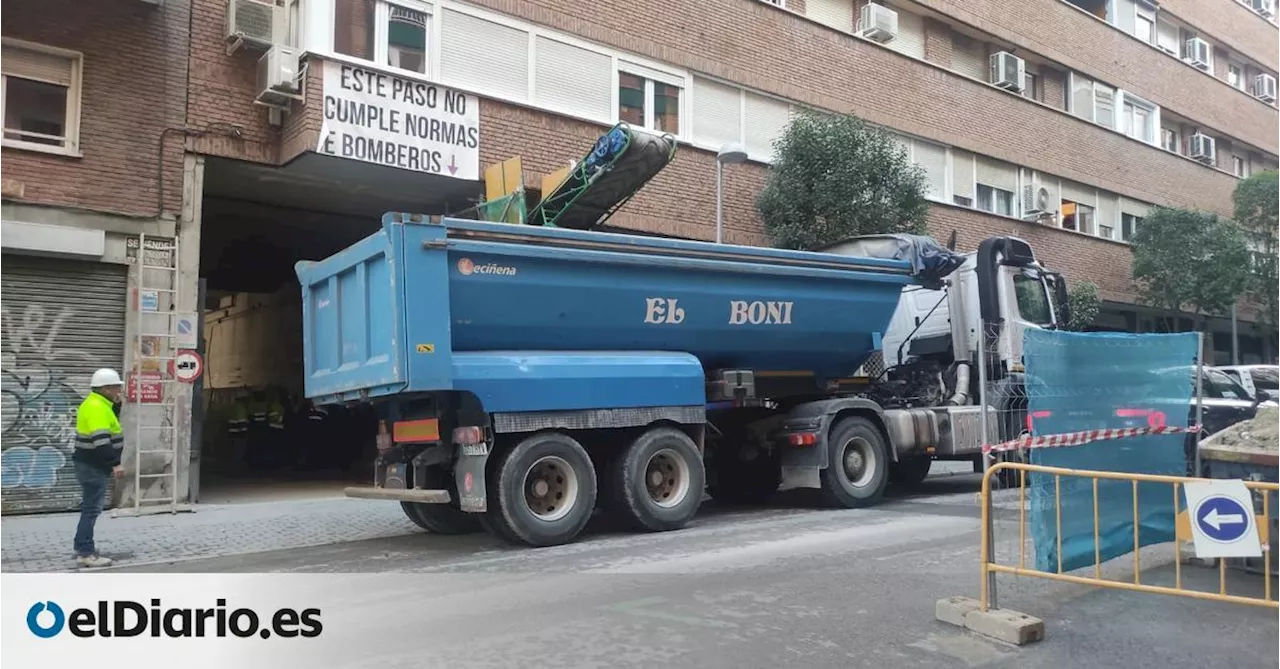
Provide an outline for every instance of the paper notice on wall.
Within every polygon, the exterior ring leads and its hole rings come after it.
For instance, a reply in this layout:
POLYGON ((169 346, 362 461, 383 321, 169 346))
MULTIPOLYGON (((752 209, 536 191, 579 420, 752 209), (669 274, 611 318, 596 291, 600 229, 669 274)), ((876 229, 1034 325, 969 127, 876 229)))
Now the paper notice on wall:
POLYGON ((318 148, 319 153, 409 170, 469 180, 479 180, 479 104, 476 97, 437 85, 399 77, 358 66, 328 61, 324 63, 323 119, 318 148))

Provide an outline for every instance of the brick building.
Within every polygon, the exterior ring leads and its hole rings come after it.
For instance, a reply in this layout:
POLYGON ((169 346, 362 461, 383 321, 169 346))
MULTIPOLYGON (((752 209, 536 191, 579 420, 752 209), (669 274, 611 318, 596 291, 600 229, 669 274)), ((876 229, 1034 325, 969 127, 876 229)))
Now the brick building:
MULTIPOLYGON (((716 2, 565 2, 558 0, 113 0, 93 4, 94 19, 67 19, 59 4, 18 0, 4 18, 6 82, 36 80, 65 88, 65 124, 55 131, 34 101, 31 132, 68 137, 59 141, 10 133, 16 94, 7 88, 4 169, 5 267, 14 252, 68 255, 62 246, 90 245, 83 231, 103 231, 107 247, 83 250, 99 265, 129 260, 124 235, 156 235, 173 250, 173 310, 204 312, 205 381, 196 388, 177 384, 178 408, 204 392, 197 405, 215 407, 226 390, 276 383, 297 388, 301 378, 268 379, 256 371, 300 358, 296 338, 265 343, 244 316, 289 301, 295 260, 322 257, 369 233, 388 209, 447 215, 472 208, 485 189, 479 177, 488 166, 518 155, 528 189, 585 155, 599 135, 620 119, 679 138, 677 158, 608 222, 615 228, 709 240, 714 238, 716 151, 729 142, 744 145, 750 161, 723 167, 726 242, 766 244, 752 202, 764 181, 772 142, 797 107, 854 113, 893 131, 929 176, 932 234, 971 251, 984 236, 1006 233, 1025 238, 1052 268, 1097 283, 1106 302, 1098 327, 1142 332, 1156 327, 1153 314, 1136 304, 1126 241, 1152 205, 1187 206, 1230 216, 1232 191, 1241 176, 1277 167, 1277 26, 1264 0, 1132 0, 892 0, 867 7, 865 0, 720 0, 716 2), (384 118, 364 117, 364 139, 395 135, 417 158, 378 156, 337 146, 356 106, 376 95, 353 87, 374 78, 394 96, 424 90, 451 99, 462 124, 478 128, 477 144, 431 156, 432 143, 384 118), (55 83, 41 70, 54 55, 72 64, 55 83), (1023 70, 1023 76, 992 76, 992 58, 1023 70), (38 63, 10 57, 10 47, 43 57, 38 63)), ((1247 305, 1239 311, 1241 361, 1275 360, 1274 333, 1258 332, 1247 305)), ((168 448, 179 467, 220 457, 188 442, 197 431, 185 422, 168 448)), ((152 294, 137 269, 121 278, 110 316, 139 311, 141 302, 126 303, 123 281, 152 294)), ((5 269, 5 365, 15 322, 5 269)), ((200 480, 194 467, 171 480, 180 499, 200 480)), ((1230 336, 1214 337, 1219 363, 1230 359, 1230 336)), ((117 339, 139 340, 121 322, 117 339)), ((28 274, 56 267, 28 262, 28 274)), ((172 351, 165 338, 154 356, 172 351)), ((1229 336, 1230 321, 1212 325, 1229 336)), ((386 107, 423 103, 405 98, 386 107)))

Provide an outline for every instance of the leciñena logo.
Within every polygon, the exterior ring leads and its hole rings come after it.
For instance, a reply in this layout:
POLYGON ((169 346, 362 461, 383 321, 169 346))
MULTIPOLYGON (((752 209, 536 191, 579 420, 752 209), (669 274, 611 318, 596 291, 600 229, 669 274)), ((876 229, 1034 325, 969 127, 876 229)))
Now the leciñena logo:
POLYGON ((246 638, 256 636, 265 639, 275 636, 312 638, 320 635, 323 629, 318 608, 296 609, 284 608, 274 611, 265 625, 256 611, 245 608, 227 609, 226 599, 218 598, 214 608, 194 608, 164 607, 159 599, 151 599, 148 606, 132 600, 97 601, 95 608, 74 608, 67 615, 60 605, 52 601, 34 602, 28 610, 26 622, 31 634, 44 639, 56 637, 65 629, 73 636, 83 638, 137 637, 142 636, 178 638, 233 637, 246 638))

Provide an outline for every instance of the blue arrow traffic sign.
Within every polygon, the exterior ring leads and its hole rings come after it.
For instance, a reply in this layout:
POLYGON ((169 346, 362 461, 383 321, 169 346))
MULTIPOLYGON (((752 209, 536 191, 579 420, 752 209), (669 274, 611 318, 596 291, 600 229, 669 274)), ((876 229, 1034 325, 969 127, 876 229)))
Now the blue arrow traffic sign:
POLYGON ((1195 513, 1195 520, 1200 531, 1211 540, 1221 543, 1230 543, 1241 540, 1247 533, 1250 527, 1250 510, 1245 508, 1235 498, 1219 495, 1214 495, 1203 500, 1195 513))

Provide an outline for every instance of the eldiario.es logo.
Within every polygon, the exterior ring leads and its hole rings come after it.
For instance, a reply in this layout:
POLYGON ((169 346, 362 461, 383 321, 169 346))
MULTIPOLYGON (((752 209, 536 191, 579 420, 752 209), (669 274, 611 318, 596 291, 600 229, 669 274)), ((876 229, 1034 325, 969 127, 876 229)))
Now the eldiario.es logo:
POLYGON ((98 601, 95 608, 74 608, 67 614, 59 604, 51 601, 34 603, 28 610, 26 622, 31 633, 40 638, 53 638, 65 630, 75 637, 137 637, 149 633, 150 637, 194 638, 233 636, 243 638, 258 636, 264 639, 272 636, 313 638, 319 636, 323 628, 318 607, 299 610, 288 608, 276 610, 264 627, 257 612, 251 609, 239 608, 228 611, 225 599, 218 598, 214 608, 164 608, 159 599, 150 599, 150 606, 130 600, 98 601))

